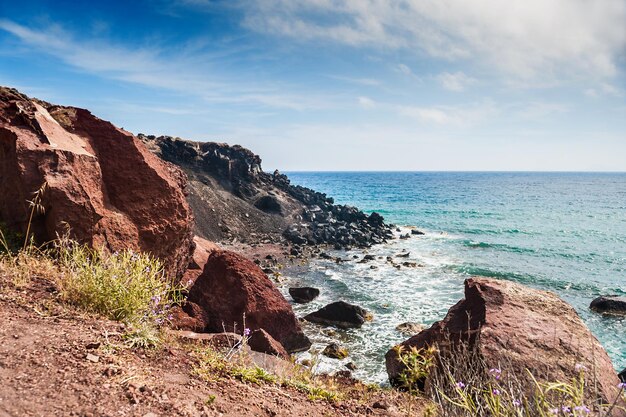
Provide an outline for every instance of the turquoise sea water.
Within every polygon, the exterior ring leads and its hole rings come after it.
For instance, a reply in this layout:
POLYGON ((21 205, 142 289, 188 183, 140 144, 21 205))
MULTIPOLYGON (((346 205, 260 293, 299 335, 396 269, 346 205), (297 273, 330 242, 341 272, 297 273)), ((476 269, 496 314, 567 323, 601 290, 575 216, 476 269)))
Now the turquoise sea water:
MULTIPOLYGON (((474 274, 516 281, 533 287, 553 291, 574 306, 585 322, 607 350, 617 370, 626 367, 626 318, 603 317, 590 311, 588 306, 592 299, 601 294, 626 294, 626 173, 375 173, 312 173, 294 172, 288 174, 293 183, 306 186, 334 197, 337 203, 354 205, 368 212, 377 211, 388 221, 403 226, 415 226, 427 235, 376 246, 368 252, 383 257, 374 263, 379 269, 370 269, 370 264, 351 262, 340 264, 319 260, 292 274, 285 286, 296 284, 317 286, 323 291, 321 297, 310 305, 295 306, 297 313, 304 314, 339 298, 358 304, 373 312, 376 319, 361 329, 333 332, 310 325, 306 329, 316 342, 314 347, 320 349, 329 341, 338 339, 350 349, 352 360, 359 368, 354 375, 370 381, 385 381, 384 355, 388 348, 407 338, 394 330, 397 324, 411 320, 428 325, 442 318, 450 307, 463 296, 463 280, 474 274), (420 263, 423 267, 395 269, 384 262, 384 258, 404 250, 410 251, 410 260, 420 263)), ((345 363, 319 357, 320 370, 338 369, 345 363)), ((345 258, 362 255, 361 251, 335 253, 345 258)))

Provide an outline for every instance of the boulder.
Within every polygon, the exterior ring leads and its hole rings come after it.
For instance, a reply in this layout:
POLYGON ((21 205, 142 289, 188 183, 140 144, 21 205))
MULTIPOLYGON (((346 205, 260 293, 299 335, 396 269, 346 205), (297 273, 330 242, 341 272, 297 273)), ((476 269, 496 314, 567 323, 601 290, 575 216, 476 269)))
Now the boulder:
POLYGON ((255 263, 236 253, 217 249, 210 254, 202 272, 189 291, 188 299, 197 304, 205 311, 209 318, 206 330, 211 332, 232 331, 242 334, 245 327, 253 331, 262 328, 286 348, 289 353, 306 350, 312 345, 302 331, 299 323, 292 310, 291 306, 274 286, 270 280, 255 263))
POLYGON ((268 354, 280 357, 284 359, 288 359, 289 355, 283 346, 278 342, 269 334, 264 329, 257 329, 251 333, 247 341, 250 348, 254 351, 268 354))
POLYGON ((316 288, 310 287, 291 287, 288 291, 295 303, 306 303, 310 302, 320 295, 320 290, 316 288))
POLYGON ((31 99, 13 89, 0 87, 0 197, 0 220, 10 229, 24 234, 28 226, 31 210, 27 201, 45 184, 46 189, 41 195, 41 204, 44 210, 33 217, 31 230, 38 242, 48 242, 65 233, 79 242, 95 247, 104 247, 112 252, 129 248, 150 253, 164 262, 167 273, 180 278, 187 267, 193 247, 192 240, 193 217, 185 198, 186 177, 181 170, 153 155, 140 140, 130 133, 94 116, 88 110, 54 105, 35 99, 31 99))
POLYGON ((271 213, 282 214, 282 207, 280 202, 276 196, 270 195, 266 195, 261 197, 255 201, 254 206, 260 210, 267 213, 271 213))
MULTIPOLYGON (((575 365, 580 364, 595 372, 598 390, 605 401, 612 401, 617 393, 618 377, 605 350, 584 324, 572 307, 550 292, 535 290, 516 283, 485 278, 475 277, 465 281, 465 298, 449 309, 446 318, 400 344, 405 347, 425 348, 429 346, 436 346, 441 356, 451 361, 453 366, 459 346, 463 345, 483 357, 486 370, 505 366, 508 372, 513 372, 521 379, 527 378, 527 370, 536 372, 545 381, 569 381, 578 375, 575 365)), ((397 358, 397 350, 391 349, 386 355, 386 365, 391 384, 398 384, 398 378, 403 369, 397 358)))
POLYGON ((412 336, 417 334, 426 328, 425 327, 425 326, 419 323, 410 322, 406 322, 398 325, 395 329, 402 334, 412 336))
POLYGON ((198 236, 194 236, 193 240, 195 247, 190 261, 181 281, 186 288, 191 287, 195 281, 202 272, 210 254, 214 251, 219 249, 219 246, 214 243, 202 238, 198 236))
POLYGON ((326 346, 326 348, 322 352, 322 354, 328 357, 336 359, 344 359, 348 356, 348 352, 346 348, 342 347, 336 343, 333 342, 326 346))
POLYGON ((171 317, 170 321, 172 328, 180 330, 186 330, 196 332, 202 332, 208 326, 208 317, 202 308, 195 303, 188 301, 182 306, 175 306, 170 311, 171 317))
POLYGON ((304 319, 311 322, 338 327, 343 329, 352 328, 359 328, 367 321, 371 320, 371 315, 364 309, 358 306, 347 303, 343 301, 339 301, 330 304, 320 309, 305 316, 304 319))
POLYGON ((597 312, 605 314, 626 315, 626 297, 619 296, 615 295, 611 295, 607 296, 602 296, 598 297, 592 301, 590 305, 590 309, 597 312))

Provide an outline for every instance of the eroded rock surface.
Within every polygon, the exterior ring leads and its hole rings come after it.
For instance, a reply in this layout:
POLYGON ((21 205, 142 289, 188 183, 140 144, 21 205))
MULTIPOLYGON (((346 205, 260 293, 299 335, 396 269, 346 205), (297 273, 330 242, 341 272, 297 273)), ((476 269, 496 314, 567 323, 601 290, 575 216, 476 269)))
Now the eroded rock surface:
POLYGON ((258 266, 251 261, 236 253, 217 249, 210 254, 202 272, 189 291, 188 301, 196 303, 206 312, 209 321, 205 330, 211 332, 232 331, 242 334, 245 328, 252 330, 263 329, 284 346, 288 352, 307 350, 311 344, 303 332, 297 319, 294 314, 290 305, 258 266))
POLYGON ((166 136, 159 137, 139 135, 152 151, 165 160, 180 166, 189 175, 190 183, 188 200, 194 211, 196 222, 195 233, 208 240, 221 242, 235 239, 246 243, 287 241, 294 244, 331 244, 339 248, 355 246, 364 247, 383 242, 392 237, 391 229, 384 223, 383 217, 376 213, 368 215, 353 207, 334 204, 333 199, 323 194, 301 186, 292 185, 287 177, 277 171, 270 175, 261 169, 261 158, 249 150, 237 145, 231 146, 223 143, 205 142, 192 142, 166 136))
POLYGON ((188 264, 193 247, 192 234, 193 218, 185 197, 186 176, 180 169, 155 157, 137 137, 100 119, 83 109, 53 105, 24 95, 13 89, 0 87, 0 220, 10 229, 25 233, 31 212, 28 200, 32 200, 33 194, 44 184, 48 187, 41 195, 41 204, 44 210, 32 218, 32 231, 39 242, 49 241, 69 231, 70 236, 80 242, 93 246, 103 246, 113 251, 129 248, 150 253, 163 260, 169 273, 181 277, 188 264))
MULTIPOLYGON (((471 278, 465 281, 465 298, 451 308, 444 319, 402 343, 406 347, 424 348, 435 344, 442 355, 450 357, 461 342, 475 348, 486 363, 486 370, 506 365, 519 377, 526 375, 528 370, 542 374, 546 381, 569 381, 578 375, 577 363, 596 373, 600 393, 605 400, 613 400, 617 392, 618 379, 607 353, 584 324, 573 308, 551 292, 535 290, 516 283, 485 278, 471 278)), ((397 358, 397 350, 391 349, 386 356, 386 366, 392 384, 397 383, 399 374, 403 369, 397 358)))

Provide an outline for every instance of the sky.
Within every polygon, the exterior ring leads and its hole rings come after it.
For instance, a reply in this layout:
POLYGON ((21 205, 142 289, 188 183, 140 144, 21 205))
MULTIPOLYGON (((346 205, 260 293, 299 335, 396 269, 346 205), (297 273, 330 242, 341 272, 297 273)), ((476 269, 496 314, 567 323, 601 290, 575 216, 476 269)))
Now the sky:
POLYGON ((128 1, 0 0, 0 85, 12 86, 27 94, 53 103, 88 108, 92 113, 134 133, 176 136, 191 140, 224 142, 246 146, 262 157, 264 170, 297 171, 338 170, 626 171, 626 0, 176 0, 128 1))

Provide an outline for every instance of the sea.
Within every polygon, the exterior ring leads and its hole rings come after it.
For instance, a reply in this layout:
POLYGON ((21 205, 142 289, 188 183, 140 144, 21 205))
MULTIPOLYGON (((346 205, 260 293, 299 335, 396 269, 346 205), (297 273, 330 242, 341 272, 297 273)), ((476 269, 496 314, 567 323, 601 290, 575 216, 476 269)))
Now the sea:
POLYGON ((318 372, 334 372, 352 361, 356 366, 355 377, 370 383, 386 383, 384 356, 388 349, 408 337, 395 329, 399 323, 414 322, 428 326, 444 317, 448 309, 463 297, 463 283, 466 278, 477 275, 513 281, 535 288, 552 291, 571 304, 607 351, 617 371, 626 367, 626 317, 604 317, 589 310, 589 304, 597 296, 609 294, 626 295, 626 173, 452 172, 288 172, 292 183, 308 187, 333 197, 336 203, 356 206, 368 213, 375 211, 384 216, 385 220, 398 226, 403 234, 415 227, 426 234, 405 240, 395 239, 367 250, 336 251, 331 254, 351 261, 340 263, 318 259, 288 272, 281 288, 285 295, 289 286, 312 286, 321 289, 321 295, 311 303, 293 305, 297 315, 302 316, 331 302, 342 300, 359 305, 374 314, 374 320, 359 329, 339 330, 305 323, 305 331, 314 342, 313 350, 299 358, 312 361, 318 372), (329 342, 337 342, 348 349, 350 356, 344 360, 330 359, 320 353, 329 342), (385 262, 386 258, 407 252, 410 257, 397 259, 418 263, 418 267, 396 268, 385 262), (366 253, 375 255, 377 260, 367 263, 355 262, 366 253))

